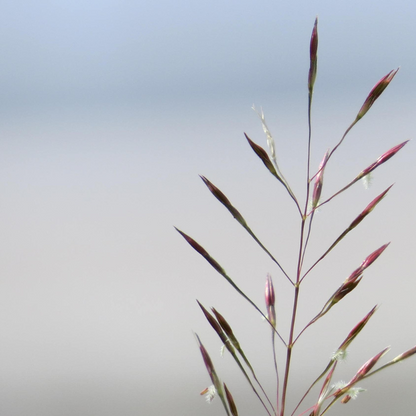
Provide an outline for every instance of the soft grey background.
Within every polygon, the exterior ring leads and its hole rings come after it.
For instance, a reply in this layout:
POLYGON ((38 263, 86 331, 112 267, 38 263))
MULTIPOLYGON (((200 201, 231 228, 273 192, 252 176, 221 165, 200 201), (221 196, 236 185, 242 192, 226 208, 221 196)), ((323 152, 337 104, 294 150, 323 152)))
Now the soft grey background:
MULTIPOLYGON (((281 166, 298 195, 303 191, 306 127, 306 86, 309 39, 315 15, 319 15, 319 74, 316 82, 313 165, 315 170, 326 149, 337 142, 377 80, 399 65, 401 69, 388 90, 353 131, 327 168, 325 195, 329 195, 392 146, 415 136, 416 8, 413 1, 258 1, 140 1, 116 0, 2 1, 0 20, 1 57, 0 74, 0 416, 222 415, 218 399, 208 406, 198 392, 210 384, 192 333, 196 331, 207 346, 221 376, 233 392, 242 416, 263 413, 229 357, 219 358, 220 344, 197 307, 195 297, 207 306, 216 306, 229 320, 272 395, 274 389, 269 330, 256 314, 173 229, 175 224, 203 244, 260 306, 267 272, 275 278, 280 328, 286 336, 292 295, 287 284, 270 261, 204 187, 197 174, 204 174, 223 190, 292 274, 298 226, 291 202, 244 142, 243 130, 265 147, 264 135, 251 105, 262 106, 277 141, 281 166)), ((388 241, 394 241, 378 262, 371 267, 356 292, 350 295, 300 341, 294 359, 289 405, 301 394, 353 326, 376 304, 381 307, 354 345, 337 378, 349 379, 364 361, 391 344, 390 359, 416 344, 414 253, 415 151, 412 141, 398 155, 376 172, 372 188, 365 190, 360 184, 318 213, 310 260, 315 259, 372 199, 393 182, 397 183, 368 219, 305 282, 298 323, 305 324, 346 277, 371 252, 388 241)), ((414 414, 416 360, 411 360, 361 384, 369 390, 357 400, 334 409, 334 415, 414 414)))

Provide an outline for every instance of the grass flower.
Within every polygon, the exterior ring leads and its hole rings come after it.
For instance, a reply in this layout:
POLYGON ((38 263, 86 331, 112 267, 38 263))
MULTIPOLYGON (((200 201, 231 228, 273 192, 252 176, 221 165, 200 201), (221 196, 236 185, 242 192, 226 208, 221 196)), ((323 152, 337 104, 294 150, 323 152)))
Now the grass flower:
POLYGON ((316 208, 320 199, 322 191, 324 170, 329 156, 329 149, 324 156, 324 157, 319 167, 318 172, 315 178, 315 182, 314 187, 312 201, 312 208, 316 208))
POLYGON ((211 403, 217 394, 217 393, 216 389, 214 385, 211 385, 205 389, 199 394, 204 395, 205 395, 205 398, 208 403, 211 403))
POLYGON ((317 27, 318 23, 318 19, 316 18, 313 29, 310 42, 310 67, 308 77, 308 88, 310 96, 312 93, 317 73, 317 61, 318 39, 318 31, 317 27))
POLYGON ((276 324, 276 320, 275 301, 275 294, 272 279, 270 275, 268 273, 267 277, 265 291, 265 300, 267 311, 267 315, 269 320, 275 328, 276 324))
MULTIPOLYGON (((319 264, 330 257, 332 251, 345 238, 350 238, 350 232, 358 227, 388 193, 392 185, 377 196, 355 217, 338 237, 329 240, 333 242, 321 255, 315 256, 310 249, 311 237, 322 232, 315 223, 315 211, 328 204, 336 197, 350 189, 360 179, 367 178, 380 166, 393 158, 407 144, 408 140, 392 147, 359 173, 353 180, 335 189, 340 189, 327 199, 322 200, 325 170, 331 159, 353 127, 363 118, 394 78, 399 70, 391 71, 376 83, 359 110, 355 119, 332 149, 326 152, 315 174, 311 173, 312 132, 311 113, 312 99, 318 68, 318 22, 316 18, 309 43, 308 102, 308 135, 305 145, 307 151, 305 187, 301 197, 295 193, 277 165, 275 142, 266 123, 263 111, 258 112, 271 156, 245 134, 248 144, 267 170, 278 182, 278 186, 283 188, 291 201, 299 223, 294 232, 298 233, 298 249, 296 255, 296 263, 289 268, 284 267, 280 258, 262 243, 241 213, 221 190, 203 175, 202 180, 210 192, 227 210, 268 258, 291 292, 287 294, 283 285, 275 286, 270 274, 267 275, 264 291, 266 314, 240 286, 237 279, 231 278, 224 269, 205 248, 181 230, 177 230, 190 246, 211 265, 214 270, 231 286, 233 290, 254 308, 268 324, 268 328, 271 333, 271 348, 265 348, 264 358, 268 356, 273 365, 267 366, 274 376, 273 387, 265 389, 245 351, 243 338, 237 339, 237 325, 233 329, 229 321, 215 308, 207 309, 198 301, 199 306, 205 318, 219 338, 223 348, 234 362, 252 392, 254 399, 260 402, 267 416, 300 416, 306 414, 310 416, 324 416, 337 402, 347 404, 365 390, 356 385, 395 364, 404 361, 416 354, 416 345, 386 363, 381 364, 389 348, 384 348, 361 366, 349 382, 332 382, 336 376, 338 363, 346 358, 349 347, 361 333, 377 310, 376 305, 353 327, 330 358, 328 363, 314 376, 304 375, 312 381, 293 409, 288 409, 287 397, 291 386, 292 368, 296 357, 293 353, 300 338, 320 319, 328 319, 329 313, 336 304, 348 314, 348 308, 354 308, 349 295, 352 291, 362 289, 359 285, 366 271, 384 252, 390 243, 384 244, 372 252, 343 280, 338 276, 332 276, 339 281, 333 293, 323 286, 327 301, 321 306, 310 297, 311 305, 319 312, 312 313, 306 326, 298 323, 299 306, 303 299, 304 279, 316 279, 316 269, 319 264), (280 296, 292 296, 291 312, 279 315, 279 326, 276 317, 276 293, 280 296), (280 332, 280 326, 289 329, 285 334, 280 332), (269 391, 274 391, 272 398, 269 391), (311 266, 306 267, 307 261, 311 266)), ((196 336, 203 360, 212 384, 202 392, 209 403, 218 394, 227 416, 239 416, 236 402, 226 383, 220 380, 212 360, 200 339, 196 336)), ((309 350, 313 361, 313 345, 309 350)), ((240 415, 245 410, 240 405, 240 415)), ((241 255, 245 262, 247 256, 241 255)), ((326 173, 325 182, 329 179, 326 173)))
POLYGON ((387 87, 391 82, 397 73, 399 68, 391 71, 378 81, 369 94, 358 113, 356 119, 357 121, 363 117, 367 113, 374 103, 381 95, 387 87))

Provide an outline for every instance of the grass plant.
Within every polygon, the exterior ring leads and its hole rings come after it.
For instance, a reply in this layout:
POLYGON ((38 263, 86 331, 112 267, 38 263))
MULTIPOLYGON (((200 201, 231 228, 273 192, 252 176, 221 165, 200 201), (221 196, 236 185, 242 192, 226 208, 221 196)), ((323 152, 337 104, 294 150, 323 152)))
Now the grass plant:
MULTIPOLYGON (((297 211, 299 222, 297 260, 294 275, 290 274, 280 261, 258 238, 243 216, 219 188, 202 175, 202 180, 212 194, 228 211, 275 264, 280 274, 288 281, 292 291, 293 301, 288 334, 283 334, 279 328, 276 316, 276 296, 272 277, 267 274, 265 290, 265 309, 254 302, 216 260, 192 237, 177 229, 182 236, 230 285, 240 295, 264 318, 270 328, 273 354, 273 367, 276 379, 276 393, 273 398, 267 394, 246 354, 227 320, 213 307, 210 311, 198 302, 199 307, 242 373, 254 395, 264 408, 264 414, 271 416, 300 415, 323 416, 338 402, 346 404, 351 398, 355 398, 362 390, 359 386, 360 382, 389 367, 408 358, 416 353, 416 345, 395 358, 382 364, 382 359, 390 348, 383 348, 360 367, 350 381, 340 384, 334 382, 338 362, 346 356, 347 349, 360 333, 377 310, 376 305, 350 330, 326 365, 299 399, 294 409, 287 409, 287 397, 292 365, 292 353, 303 334, 359 285, 366 269, 374 263, 388 247, 389 243, 384 244, 367 256, 364 260, 339 286, 323 305, 317 307, 318 313, 311 316, 309 321, 304 327, 298 327, 297 320, 302 285, 319 263, 327 259, 332 250, 367 217, 388 193, 392 184, 369 203, 353 221, 346 225, 344 231, 334 238, 332 244, 306 268, 305 260, 309 247, 316 212, 362 179, 367 178, 373 171, 393 157, 406 145, 407 141, 398 144, 385 152, 373 163, 361 171, 349 182, 342 186, 334 194, 322 199, 325 169, 352 129, 366 114, 396 76, 398 69, 392 70, 377 82, 366 98, 356 117, 333 148, 327 151, 316 171, 312 171, 311 162, 312 130, 311 113, 318 58, 318 23, 316 19, 312 32, 310 43, 310 66, 308 76, 308 126, 306 174, 302 199, 292 191, 290 184, 283 174, 277 162, 274 140, 267 126, 263 112, 258 112, 267 141, 269 152, 253 141, 245 134, 248 144, 270 173, 286 191, 293 204, 293 209, 297 211), (283 357, 276 351, 279 342, 286 352, 283 357), (301 405, 307 409, 301 411, 301 405)), ((238 408, 227 385, 220 380, 209 354, 197 334, 196 337, 212 386, 203 391, 210 401, 217 394, 228 416, 238 416, 238 408)))

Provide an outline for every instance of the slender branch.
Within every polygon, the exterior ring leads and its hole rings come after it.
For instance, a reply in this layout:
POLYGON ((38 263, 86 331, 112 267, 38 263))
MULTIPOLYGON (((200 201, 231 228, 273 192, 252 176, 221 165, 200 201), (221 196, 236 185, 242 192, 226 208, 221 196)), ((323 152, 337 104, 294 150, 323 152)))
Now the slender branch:
POLYGON ((297 336, 293 342, 294 345, 300 337, 304 332, 305 330, 319 319, 325 315, 330 309, 324 311, 326 304, 319 313, 303 328, 297 336))
POLYGON ((284 416, 286 398, 290 368, 293 345, 295 326, 299 296, 300 282, 301 266, 301 262, 303 246, 303 242, 305 226, 305 218, 302 219, 300 234, 297 277, 295 288, 292 315, 290 329, 290 333, 288 343, 286 347, 287 349, 286 364, 283 385, 281 405, 281 411, 280 416, 284 416))
POLYGON ((293 285, 294 283, 278 261, 275 258, 256 236, 248 225, 246 220, 241 214, 231 203, 224 193, 210 181, 204 176, 200 176, 204 183, 217 200, 223 204, 236 220, 249 234, 256 242, 268 255, 271 259, 279 268, 284 275, 293 285))
POLYGON ((274 326, 257 305, 243 292, 227 274, 220 264, 208 254, 209 253, 198 243, 192 238, 180 230, 178 228, 174 227, 191 246, 196 251, 220 274, 224 277, 231 286, 245 299, 254 307, 269 324, 273 329, 285 346, 287 345, 286 343, 274 326))
POLYGON ((295 324, 296 314, 299 295, 299 287, 297 284, 295 287, 295 292, 293 308, 292 318, 289 341, 287 347, 286 363, 282 394, 281 405, 281 411, 279 415, 284 416, 286 398, 290 368, 292 352, 293 344, 292 342, 295 324))
POLYGON ((316 54, 317 50, 317 19, 312 33, 311 42, 311 63, 308 82, 309 93, 308 98, 308 135, 307 158, 306 191, 305 204, 301 222, 299 248, 297 271, 292 315, 289 338, 287 346, 286 366, 285 371, 283 386, 281 408, 280 416, 284 416, 289 374, 292 354, 295 327, 301 280, 300 280, 303 262, 311 229, 311 222, 312 218, 309 219, 308 237, 304 243, 305 223, 307 219, 307 212, 310 190, 310 170, 311 148, 312 129, 311 114, 313 91, 313 86, 315 81, 317 58, 316 54))
POLYGON ((303 250, 301 262, 301 267, 303 267, 304 260, 306 253, 307 248, 309 241, 312 229, 312 225, 314 214, 315 211, 313 211, 311 216, 309 220, 308 227, 307 235, 303 250))
POLYGON ((277 389, 276 396, 276 409, 275 414, 277 415, 279 411, 279 376, 277 360, 276 354, 275 335, 274 330, 272 333, 272 344, 273 354, 274 364, 276 376, 276 391, 277 389))
POLYGON ((331 360, 327 366, 324 370, 316 379, 310 386, 301 399, 293 411, 291 415, 292 416, 293 416, 296 411, 312 389, 319 381, 319 380, 323 378, 330 369, 334 362, 334 359, 331 359, 331 360))
POLYGON ((312 180, 319 174, 321 170, 323 170, 331 157, 338 148, 342 143, 347 135, 359 120, 360 119, 356 119, 347 129, 344 133, 341 139, 334 148, 330 152, 328 156, 328 158, 326 162, 317 172, 310 180, 312 180))

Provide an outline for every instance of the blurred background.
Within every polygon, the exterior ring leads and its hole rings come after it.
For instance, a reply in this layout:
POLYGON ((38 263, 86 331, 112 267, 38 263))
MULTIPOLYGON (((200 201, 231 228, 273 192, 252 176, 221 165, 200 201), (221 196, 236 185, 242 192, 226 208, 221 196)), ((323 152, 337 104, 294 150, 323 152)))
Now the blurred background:
MULTIPOLYGON (((411 0, 383 1, 358 0, 260 1, 152 1, 105 0, 39 1, 4 0, 0 17, 1 58, 0 77, 0 414, 5 416, 218 415, 224 412, 217 398, 209 406, 199 394, 210 383, 192 331, 196 331, 209 351, 218 372, 234 396, 241 415, 263 414, 263 409, 228 356, 220 357, 221 344, 194 301, 217 308, 228 320, 271 396, 276 391, 269 330, 255 311, 175 232, 174 225, 200 242, 262 309, 266 273, 272 274, 276 291, 279 329, 286 339, 293 295, 287 281, 226 210, 210 194, 198 176, 203 174, 223 191, 291 275, 295 272, 299 227, 294 204, 246 144, 243 131, 265 148, 266 142, 259 119, 251 107, 263 108, 269 128, 275 137, 280 167, 303 205, 307 128, 307 82, 309 42, 315 17, 319 15, 319 58, 314 100, 312 170, 316 170, 327 148, 333 148, 354 118, 373 85, 390 70, 402 66, 391 85, 349 135, 327 167, 323 195, 328 197, 394 145, 414 137, 416 101, 416 6, 411 0)), ((301 329, 365 257, 386 242, 393 241, 384 254, 366 273, 359 287, 302 336, 294 352, 288 404, 290 410, 356 323, 377 303, 381 307, 352 346, 335 379, 349 380, 364 362, 390 344, 391 350, 385 361, 416 345, 415 280, 415 150, 413 140, 395 157, 375 171, 372 186, 367 190, 359 183, 318 212, 306 262, 310 266, 377 194, 396 183, 374 212, 311 273, 302 286, 297 329, 301 329)), ((411 359, 359 384, 368 391, 346 405, 337 405, 333 415, 413 414, 416 359, 411 359)), ((283 366, 284 349, 278 345, 279 365, 283 366)))

